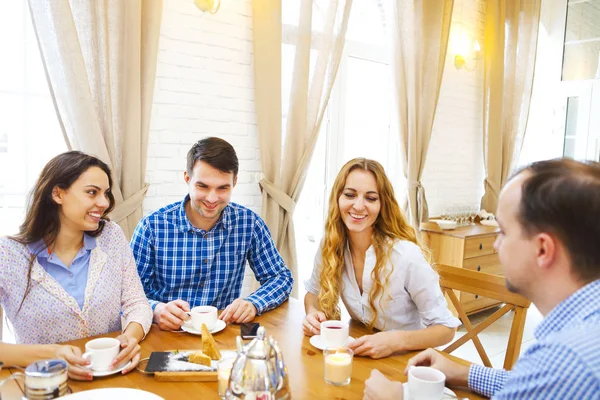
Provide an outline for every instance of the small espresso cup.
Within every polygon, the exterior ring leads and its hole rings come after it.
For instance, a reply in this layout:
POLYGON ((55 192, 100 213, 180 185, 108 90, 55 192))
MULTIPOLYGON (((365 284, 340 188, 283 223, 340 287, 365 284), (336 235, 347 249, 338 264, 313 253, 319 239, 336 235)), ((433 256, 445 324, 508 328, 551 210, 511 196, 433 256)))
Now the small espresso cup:
POLYGON ((211 331, 215 328, 217 321, 218 317, 217 313, 218 311, 216 307, 210 306, 197 306, 192 308, 188 314, 191 318, 191 323, 195 330, 200 331, 202 327, 202 323, 206 325, 209 331, 211 331))
POLYGON ((326 348, 345 347, 348 341, 349 334, 348 331, 348 324, 341 321, 335 320, 329 320, 321 323, 320 328, 320 333, 321 339, 323 343, 326 348))
POLYGON ((118 354, 120 349, 120 340, 113 338, 99 338, 88 341, 85 346, 86 352, 81 356, 85 359, 90 361, 91 363, 88 367, 95 371, 107 371, 115 358, 118 354))
POLYGON ((440 400, 443 395, 445 384, 445 374, 435 368, 422 366, 410 366, 408 373, 408 391, 410 399, 435 400, 440 400))

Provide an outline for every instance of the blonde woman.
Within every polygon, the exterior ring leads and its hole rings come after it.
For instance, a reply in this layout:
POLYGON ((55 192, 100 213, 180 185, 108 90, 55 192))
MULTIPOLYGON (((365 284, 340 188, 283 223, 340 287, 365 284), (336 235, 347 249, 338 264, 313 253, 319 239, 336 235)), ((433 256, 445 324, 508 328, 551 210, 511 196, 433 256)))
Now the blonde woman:
POLYGON ((396 352, 421 349, 443 345, 451 340, 460 321, 451 315, 439 286, 438 277, 427 261, 428 253, 419 243, 416 232, 406 221, 394 196, 393 188, 379 162, 358 157, 346 163, 336 177, 329 200, 329 211, 323 240, 315 258, 315 264, 311 278, 305 282, 307 293, 305 297, 306 318, 303 323, 304 334, 308 336, 320 334, 320 323, 327 320, 340 318, 339 299, 343 301, 351 317, 380 332, 364 336, 348 345, 358 355, 381 358, 396 352))

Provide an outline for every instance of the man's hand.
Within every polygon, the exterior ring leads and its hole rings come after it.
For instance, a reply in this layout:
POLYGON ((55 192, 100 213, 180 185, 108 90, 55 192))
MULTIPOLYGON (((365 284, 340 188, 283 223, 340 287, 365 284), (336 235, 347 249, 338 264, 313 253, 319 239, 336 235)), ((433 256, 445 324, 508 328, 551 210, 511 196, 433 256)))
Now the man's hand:
POLYGON ((250 302, 244 299, 238 298, 225 308, 225 310, 220 314, 219 319, 220 319, 227 323, 243 323, 252 321, 255 317, 257 313, 256 307, 250 302))
POLYGON ((355 355, 362 356, 367 356, 376 359, 386 357, 393 353, 392 340, 391 342, 389 332, 380 332, 375 334, 363 336, 349 343, 348 346, 353 351, 355 355))
POLYGON ((57 358, 63 359, 69 364, 68 369, 68 377, 75 380, 92 380, 93 378, 92 372, 88 367, 91 361, 82 358, 82 354, 81 349, 75 346, 67 345, 57 345, 55 353, 57 358))
POLYGON ((320 334, 320 323, 326 321, 327 319, 324 313, 320 311, 317 311, 307 314, 303 322, 303 331, 306 336, 311 336, 320 334))
POLYGON ((404 372, 407 375, 409 367, 414 366, 429 366, 437 369, 446 375, 446 382, 451 385, 462 386, 467 386, 468 384, 469 367, 452 361, 447 358, 436 350, 430 348, 413 357, 408 361, 407 366, 404 372))
POLYGON ((113 369, 130 360, 132 361, 130 365, 127 368, 123 369, 122 374, 126 374, 127 373, 136 367, 139 362, 140 358, 140 354, 141 348, 136 338, 122 334, 116 337, 121 343, 121 347, 122 349, 112 362, 109 369, 113 369))
POLYGON ((365 387, 363 400, 403 400, 403 387, 402 383, 389 380, 389 379, 376 369, 372 369, 370 377, 365 383, 365 387))
POLYGON ((179 330, 185 321, 190 318, 186 312, 190 312, 190 305, 185 301, 178 299, 165 304, 166 303, 161 303, 157 304, 154 310, 154 322, 156 322, 161 330, 179 330))

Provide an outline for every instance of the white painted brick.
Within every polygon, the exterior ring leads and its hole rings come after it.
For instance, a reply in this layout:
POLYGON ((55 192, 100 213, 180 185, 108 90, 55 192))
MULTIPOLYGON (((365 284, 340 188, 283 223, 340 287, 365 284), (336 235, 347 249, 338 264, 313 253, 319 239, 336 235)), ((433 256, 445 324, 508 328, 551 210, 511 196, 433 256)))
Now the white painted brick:
POLYGON ((188 150, 194 143, 204 137, 217 136, 229 141, 236 148, 240 162, 240 171, 237 184, 233 192, 233 200, 260 213, 261 195, 253 174, 260 171, 260 156, 256 128, 252 58, 251 0, 223 0, 219 13, 212 15, 200 12, 190 0, 169 0, 164 6, 151 127, 147 177, 150 189, 143 208, 145 213, 182 199, 187 190, 182 178, 186 162, 185 158, 188 150))
MULTIPOLYGON (((482 127, 481 123, 483 71, 482 65, 474 72, 456 69, 453 64, 454 55, 450 50, 447 55, 441 89, 426 163, 422 178, 422 182, 426 192, 430 215, 440 215, 447 206, 460 204, 469 205, 479 204, 483 191, 483 183, 482 127)), ((457 21, 462 21, 467 32, 478 36, 479 43, 483 43, 483 21, 485 14, 478 11, 483 9, 483 0, 457 0, 454 7, 453 27, 457 21)))

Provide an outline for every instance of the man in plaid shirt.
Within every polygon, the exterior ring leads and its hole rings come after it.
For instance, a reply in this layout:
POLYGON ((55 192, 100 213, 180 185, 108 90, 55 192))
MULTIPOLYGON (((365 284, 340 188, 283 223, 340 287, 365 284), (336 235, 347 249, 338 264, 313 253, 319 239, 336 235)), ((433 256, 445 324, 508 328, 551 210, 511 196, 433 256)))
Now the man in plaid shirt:
MULTIPOLYGON (((474 391, 494 399, 600 399, 600 245, 600 164, 595 162, 583 163, 566 159, 537 162, 521 171, 508 182, 500 196, 497 217, 501 230, 495 245, 505 272, 507 288, 531 300, 545 317, 535 331, 536 342, 521 356, 511 372, 474 365, 467 367, 451 361, 433 349, 429 349, 412 358, 407 365, 430 365, 445 373, 447 384, 467 387, 474 391)), ((402 399, 402 383, 390 381, 375 369, 365 386, 364 399, 402 399)))
POLYGON ((189 317, 186 313, 192 307, 200 305, 211 305, 224 310, 218 317, 226 322, 241 323, 251 321, 255 316, 278 306, 288 298, 293 284, 292 275, 275 247, 267 226, 257 214, 243 206, 230 202, 232 190, 237 181, 238 161, 235 151, 229 143, 219 138, 210 137, 199 141, 189 150, 184 178, 190 192, 183 200, 164 207, 144 217, 137 226, 131 241, 131 245, 143 286, 154 312, 154 320, 162 330, 178 330, 189 317), (239 298, 247 261, 261 287, 245 299, 239 298))

